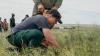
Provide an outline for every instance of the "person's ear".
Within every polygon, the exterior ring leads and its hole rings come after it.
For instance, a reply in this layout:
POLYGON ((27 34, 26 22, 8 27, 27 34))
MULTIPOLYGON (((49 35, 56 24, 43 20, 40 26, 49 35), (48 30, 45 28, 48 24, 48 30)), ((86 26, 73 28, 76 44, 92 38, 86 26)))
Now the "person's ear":
POLYGON ((49 17, 52 18, 52 16, 53 15, 49 14, 49 17))
POLYGON ((51 18, 50 14, 46 14, 47 18, 51 18))

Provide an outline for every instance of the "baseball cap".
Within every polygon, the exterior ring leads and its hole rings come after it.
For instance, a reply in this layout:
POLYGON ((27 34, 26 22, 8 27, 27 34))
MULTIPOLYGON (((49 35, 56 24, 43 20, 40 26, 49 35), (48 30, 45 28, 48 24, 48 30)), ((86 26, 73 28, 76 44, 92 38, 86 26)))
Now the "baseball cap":
POLYGON ((61 15, 58 10, 54 9, 50 10, 49 9, 49 13, 53 15, 52 16, 56 18, 58 22, 58 23, 62 24, 63 22, 61 20, 61 15))

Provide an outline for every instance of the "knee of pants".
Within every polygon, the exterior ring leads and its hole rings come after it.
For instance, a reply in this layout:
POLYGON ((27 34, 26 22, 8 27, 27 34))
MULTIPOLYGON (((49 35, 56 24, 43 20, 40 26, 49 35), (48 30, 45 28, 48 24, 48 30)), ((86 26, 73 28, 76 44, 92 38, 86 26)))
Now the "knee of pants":
POLYGON ((28 47, 32 47, 30 48, 35 47, 39 47, 41 43, 41 42, 42 41, 33 39, 31 40, 30 41, 28 47))

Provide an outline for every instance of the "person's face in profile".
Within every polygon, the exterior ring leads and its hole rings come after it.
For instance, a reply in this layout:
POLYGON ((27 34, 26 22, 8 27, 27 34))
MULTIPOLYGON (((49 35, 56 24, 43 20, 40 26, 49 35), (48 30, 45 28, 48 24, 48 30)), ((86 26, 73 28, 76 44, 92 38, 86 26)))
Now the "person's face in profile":
POLYGON ((51 15, 53 14, 49 14, 47 15, 49 24, 53 25, 57 24, 57 22, 56 18, 51 15))

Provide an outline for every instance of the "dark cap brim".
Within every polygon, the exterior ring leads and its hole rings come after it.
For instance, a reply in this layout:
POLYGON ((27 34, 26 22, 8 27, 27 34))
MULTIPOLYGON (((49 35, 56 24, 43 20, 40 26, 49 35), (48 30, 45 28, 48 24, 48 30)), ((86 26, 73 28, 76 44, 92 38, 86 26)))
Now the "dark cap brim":
POLYGON ((58 23, 62 24, 63 23, 60 18, 58 21, 58 23))

